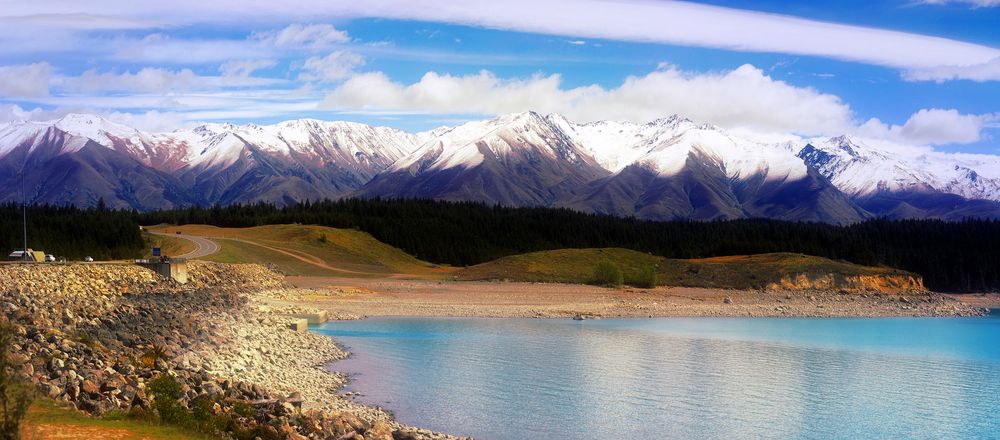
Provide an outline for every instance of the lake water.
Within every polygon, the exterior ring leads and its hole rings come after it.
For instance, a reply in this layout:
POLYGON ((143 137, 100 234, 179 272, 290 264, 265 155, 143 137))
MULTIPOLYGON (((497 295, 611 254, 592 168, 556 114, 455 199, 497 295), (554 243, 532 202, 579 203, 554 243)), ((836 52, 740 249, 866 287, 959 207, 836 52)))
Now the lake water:
POLYGON ((348 390, 364 393, 359 401, 386 407, 406 424, 485 439, 566 438, 776 438, 846 439, 945 438, 1000 438, 1000 317, 980 318, 803 319, 688 318, 585 320, 426 318, 382 318, 329 323, 312 330, 331 336, 351 350, 353 357, 333 364, 334 369, 353 374, 348 390))

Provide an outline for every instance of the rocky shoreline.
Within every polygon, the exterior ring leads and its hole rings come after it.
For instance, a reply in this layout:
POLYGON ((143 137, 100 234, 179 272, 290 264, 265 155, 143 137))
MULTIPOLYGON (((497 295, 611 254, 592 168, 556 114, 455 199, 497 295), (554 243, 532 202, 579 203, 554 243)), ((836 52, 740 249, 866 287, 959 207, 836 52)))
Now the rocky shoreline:
POLYGON ((646 317, 815 317, 984 316, 990 311, 981 303, 966 302, 955 296, 922 290, 905 290, 890 292, 874 290, 862 291, 809 289, 805 290, 736 290, 682 287, 658 287, 653 289, 623 288, 612 289, 582 285, 548 283, 331 278, 327 279, 288 279, 299 288, 271 292, 272 304, 290 304, 324 310, 337 319, 354 319, 373 316, 431 316, 553 318, 571 318, 578 315, 611 318, 646 317))
POLYGON ((822 291, 733 291, 681 288, 635 289, 605 289, 590 286, 405 280, 337 280, 337 286, 297 288, 286 283, 286 277, 260 265, 190 262, 188 283, 183 286, 138 266, 126 264, 0 265, 0 305, 14 332, 16 360, 43 396, 70 403, 83 412, 98 416, 114 412, 160 417, 157 400, 148 386, 158 378, 171 377, 181 386, 175 400, 186 410, 207 409, 215 418, 228 421, 218 433, 232 438, 347 439, 451 439, 456 437, 401 425, 385 410, 356 403, 339 393, 347 378, 328 369, 328 363, 348 356, 331 338, 290 328, 294 317, 323 310, 333 319, 358 319, 368 316, 468 316, 560 318, 683 316, 976 316, 988 313, 988 309, 926 291, 905 293, 822 291), (467 298, 470 288, 478 293, 474 302, 467 298))
POLYGON ((211 420, 224 420, 217 433, 227 437, 309 439, 450 439, 455 437, 400 425, 386 411, 352 402, 338 393, 347 378, 326 369, 327 364, 348 355, 329 338, 289 328, 294 308, 264 305, 263 291, 281 291, 285 286, 282 276, 262 266, 191 262, 188 285, 179 285, 138 266, 125 264, 25 265, 0 265, 0 305, 15 334, 15 358, 42 396, 71 403, 81 411, 97 416, 114 412, 159 417, 162 409, 149 385, 161 377, 171 377, 180 387, 175 398, 183 410, 194 413, 203 407, 211 420))

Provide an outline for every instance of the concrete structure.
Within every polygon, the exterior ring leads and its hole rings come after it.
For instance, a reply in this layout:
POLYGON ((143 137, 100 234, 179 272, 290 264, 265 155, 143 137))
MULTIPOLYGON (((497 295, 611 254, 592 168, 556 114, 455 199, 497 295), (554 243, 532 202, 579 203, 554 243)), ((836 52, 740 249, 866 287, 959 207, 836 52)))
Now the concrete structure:
POLYGON ((289 322, 289 328, 294 331, 304 333, 308 330, 308 321, 305 319, 294 319, 289 322))
POLYGON ((182 259, 171 259, 167 260, 163 259, 161 260, 138 260, 136 263, 153 271, 164 277, 170 278, 184 285, 188 281, 187 274, 187 267, 186 260, 182 259))
POLYGON ((319 311, 315 313, 301 313, 292 315, 294 318, 307 320, 307 323, 311 325, 316 324, 320 324, 324 323, 328 320, 326 311, 319 311))

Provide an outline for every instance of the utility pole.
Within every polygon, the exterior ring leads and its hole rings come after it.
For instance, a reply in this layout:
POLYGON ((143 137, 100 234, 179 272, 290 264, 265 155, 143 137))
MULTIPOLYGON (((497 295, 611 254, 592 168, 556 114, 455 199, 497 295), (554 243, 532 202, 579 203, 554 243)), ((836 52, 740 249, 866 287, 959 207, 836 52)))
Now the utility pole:
POLYGON ((23 236, 22 261, 28 261, 27 245, 27 228, 26 205, 25 177, 24 172, 26 167, 27 157, 26 155, 24 163, 22 166, 20 184, 21 182, 22 208, 23 236))

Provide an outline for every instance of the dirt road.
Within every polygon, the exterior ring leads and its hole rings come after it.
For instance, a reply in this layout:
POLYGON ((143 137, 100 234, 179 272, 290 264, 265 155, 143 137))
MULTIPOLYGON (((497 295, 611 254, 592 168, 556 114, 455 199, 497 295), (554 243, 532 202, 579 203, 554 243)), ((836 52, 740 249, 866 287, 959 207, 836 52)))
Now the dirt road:
POLYGON ((181 238, 195 243, 197 247, 195 250, 182 255, 174 256, 178 258, 195 259, 204 257, 215 253, 220 250, 220 246, 213 241, 205 237, 182 234, 172 234, 150 231, 151 234, 169 237, 181 238))

